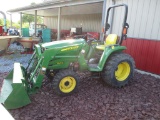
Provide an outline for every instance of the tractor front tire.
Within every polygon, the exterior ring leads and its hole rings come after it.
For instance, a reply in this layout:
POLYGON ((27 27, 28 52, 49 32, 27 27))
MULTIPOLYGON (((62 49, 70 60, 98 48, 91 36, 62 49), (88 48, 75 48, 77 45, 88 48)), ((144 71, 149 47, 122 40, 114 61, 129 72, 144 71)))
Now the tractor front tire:
POLYGON ((69 69, 64 69, 66 70, 60 70, 54 77, 53 81, 51 82, 53 82, 52 86, 53 84, 53 89, 55 93, 61 96, 64 96, 69 95, 77 91, 79 84, 80 79, 77 73, 69 69))
POLYGON ((107 62, 106 63, 105 67, 102 74, 103 75, 102 77, 105 82, 110 85, 114 87, 120 87, 118 88, 125 86, 133 76, 134 74, 135 63, 133 59, 130 55, 123 53, 116 53, 112 55, 111 55, 107 62))

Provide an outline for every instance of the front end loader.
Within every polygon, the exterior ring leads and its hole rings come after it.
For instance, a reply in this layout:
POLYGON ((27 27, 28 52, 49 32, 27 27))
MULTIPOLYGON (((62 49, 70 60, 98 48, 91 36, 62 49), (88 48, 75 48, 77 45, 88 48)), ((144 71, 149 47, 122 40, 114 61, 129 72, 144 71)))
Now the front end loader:
POLYGON ((133 76, 135 67, 133 58, 129 55, 121 52, 127 48, 125 46, 121 46, 122 40, 126 38, 127 32, 129 25, 126 23, 128 10, 128 6, 124 4, 115 5, 108 8, 105 29, 105 34, 108 29, 110 25, 108 23, 109 13, 110 9, 117 7, 124 7, 125 11, 123 23, 122 28, 122 33, 120 37, 115 34, 111 34, 107 35, 105 41, 101 41, 93 39, 86 40, 82 38, 76 39, 56 41, 48 43, 44 43, 35 45, 35 50, 29 62, 27 67, 25 68, 19 63, 14 63, 14 68, 4 80, 1 92, 0 100, 3 105, 8 109, 13 109, 21 107, 26 105, 30 103, 29 95, 37 92, 41 88, 44 76, 46 75, 51 81, 53 91, 57 94, 62 96, 69 95, 75 92, 78 88, 80 79, 76 71, 89 71, 92 73, 96 73, 108 84, 115 87, 122 87, 126 85, 133 76))

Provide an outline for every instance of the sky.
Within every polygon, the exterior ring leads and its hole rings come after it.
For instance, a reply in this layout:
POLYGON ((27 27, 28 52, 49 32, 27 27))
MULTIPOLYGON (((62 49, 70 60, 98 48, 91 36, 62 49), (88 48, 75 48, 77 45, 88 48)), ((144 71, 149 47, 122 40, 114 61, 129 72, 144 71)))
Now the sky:
MULTIPOLYGON (((20 7, 28 6, 29 5, 33 2, 38 3, 42 2, 44 0, 2 0, 0 4, 0 11, 6 12, 5 13, 6 15, 8 20, 10 20, 10 15, 6 13, 7 11, 8 10, 20 7)), ((15 22, 19 21, 20 19, 20 15, 18 13, 14 13, 13 15, 12 13, 12 21, 15 22)), ((0 18, 4 18, 3 17, 0 13, 0 18)))

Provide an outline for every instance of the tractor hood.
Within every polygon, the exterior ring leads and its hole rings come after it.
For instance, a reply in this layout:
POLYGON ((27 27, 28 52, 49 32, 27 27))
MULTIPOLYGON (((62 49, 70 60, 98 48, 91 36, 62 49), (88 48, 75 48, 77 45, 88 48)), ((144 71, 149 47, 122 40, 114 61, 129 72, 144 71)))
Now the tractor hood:
POLYGON ((81 45, 86 43, 87 42, 83 39, 73 39, 69 40, 61 40, 47 43, 41 44, 41 47, 46 49, 50 49, 57 48, 55 49, 62 48, 63 48, 71 46, 81 45))

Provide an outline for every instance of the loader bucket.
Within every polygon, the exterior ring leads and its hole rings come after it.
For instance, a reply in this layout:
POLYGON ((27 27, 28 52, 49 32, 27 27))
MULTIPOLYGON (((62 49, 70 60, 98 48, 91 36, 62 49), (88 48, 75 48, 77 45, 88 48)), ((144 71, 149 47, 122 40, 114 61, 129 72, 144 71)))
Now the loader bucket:
POLYGON ((22 107, 30 103, 31 103, 31 102, 28 95, 26 90, 25 85, 22 81, 23 80, 25 80, 23 76, 22 70, 20 64, 21 63, 14 63, 14 68, 4 80, 3 83, 1 90, 0 98, 0 102, 7 108, 5 109, 14 109, 22 107))

